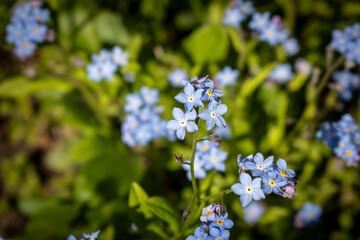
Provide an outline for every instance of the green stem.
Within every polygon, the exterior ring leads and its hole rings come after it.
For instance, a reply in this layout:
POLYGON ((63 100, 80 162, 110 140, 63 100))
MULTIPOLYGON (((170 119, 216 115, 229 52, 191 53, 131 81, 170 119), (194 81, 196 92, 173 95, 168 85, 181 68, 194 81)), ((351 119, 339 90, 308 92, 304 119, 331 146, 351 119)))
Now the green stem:
POLYGON ((239 60, 239 68, 242 70, 244 67, 247 53, 245 41, 243 31, 241 25, 238 29, 238 34, 240 42, 242 52, 240 53, 239 60))
POLYGON ((194 162, 196 149, 197 139, 197 133, 196 130, 193 134, 193 141, 191 157, 190 162, 191 179, 193 191, 196 199, 196 202, 199 202, 199 190, 196 182, 194 170, 194 162))
POLYGON ((232 193, 232 190, 231 189, 227 189, 223 191, 215 194, 211 195, 201 198, 201 202, 203 202, 211 200, 215 198, 221 197, 222 196, 226 194, 232 193))

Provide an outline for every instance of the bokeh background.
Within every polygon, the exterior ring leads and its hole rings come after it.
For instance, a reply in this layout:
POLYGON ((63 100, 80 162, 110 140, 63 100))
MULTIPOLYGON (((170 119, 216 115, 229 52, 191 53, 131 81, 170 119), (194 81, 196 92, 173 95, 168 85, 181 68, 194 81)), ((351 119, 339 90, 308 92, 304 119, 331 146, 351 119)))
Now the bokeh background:
MULTIPOLYGON (((13 239, 66 239, 70 233, 80 237, 83 232, 102 231, 99 239, 169 239, 176 234, 181 240, 192 233, 198 222, 179 233, 174 233, 168 222, 138 207, 129 207, 129 191, 133 182, 137 182, 149 196, 162 196, 173 206, 175 223, 180 224, 180 216, 190 201, 192 190, 185 172, 175 160, 174 154, 181 151, 188 160, 191 149, 191 138, 189 133, 185 141, 170 142, 166 139, 158 139, 145 146, 129 147, 122 142, 120 129, 125 116, 124 107, 126 94, 137 91, 143 86, 159 89, 164 119, 170 120, 172 107, 180 105, 173 98, 181 89, 172 87, 167 76, 178 66, 188 71, 190 76, 212 76, 227 65, 240 70, 237 86, 223 89, 226 94, 221 98, 230 110, 223 116, 231 128, 231 138, 221 141, 222 148, 229 153, 225 173, 213 171, 200 183, 202 194, 216 193, 230 187, 238 178, 237 154, 247 155, 258 152, 287 160, 288 166, 296 171, 299 182, 297 186, 298 195, 291 200, 275 195, 267 197, 263 202, 266 212, 256 224, 248 224, 243 220, 244 214, 237 195, 229 194, 225 200, 229 216, 235 224, 231 231, 231 239, 359 239, 360 209, 360 167, 349 167, 321 142, 313 139, 323 121, 337 121, 343 113, 350 113, 356 120, 360 120, 360 99, 357 94, 352 101, 345 104, 338 101, 334 92, 325 88, 318 100, 311 97, 316 87, 310 76, 300 77, 284 85, 269 84, 266 80, 269 73, 277 62, 288 62, 292 64, 300 56, 324 72, 326 65, 326 48, 331 40, 331 34, 334 29, 341 29, 360 20, 360 1, 299 0, 251 1, 259 12, 268 11, 283 18, 285 24, 299 41, 300 51, 295 57, 288 58, 267 44, 256 44, 247 54, 245 63, 240 63, 237 45, 228 28, 220 24, 229 1, 211 0, 185 0, 181 1, 159 0, 79 0, 45 0, 43 5, 51 10, 49 26, 56 32, 54 42, 41 44, 31 58, 19 61, 12 53, 13 46, 5 43, 5 27, 9 23, 13 7, 21 1, 2 0, 0 5, 0 231, 0 236, 13 239), (121 45, 129 54, 129 64, 117 72, 114 79, 97 83, 88 79, 85 68, 91 61, 90 56, 104 48, 110 49, 115 45, 121 45), (294 227, 294 216, 306 200, 322 205, 323 211, 320 222, 312 226, 299 229, 294 227), (135 82, 128 82, 124 79, 127 73, 133 74, 135 82)), ((251 45, 254 41, 245 21, 243 27, 247 45, 251 45)))

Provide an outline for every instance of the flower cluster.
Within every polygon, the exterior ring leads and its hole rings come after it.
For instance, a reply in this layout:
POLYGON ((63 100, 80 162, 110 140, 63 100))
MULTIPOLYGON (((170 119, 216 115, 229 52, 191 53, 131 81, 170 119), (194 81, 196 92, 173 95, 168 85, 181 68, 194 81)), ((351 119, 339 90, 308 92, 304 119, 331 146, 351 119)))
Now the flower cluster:
POLYGON ((168 79, 173 87, 182 87, 182 80, 188 79, 188 73, 184 70, 179 68, 175 69, 175 70, 168 74, 168 79))
POLYGON ((294 38, 289 38, 290 30, 284 26, 282 19, 278 16, 274 16, 270 19, 270 12, 265 12, 263 13, 255 12, 249 24, 249 28, 257 32, 258 32, 260 40, 268 43, 269 45, 274 46, 278 44, 282 44, 282 46, 288 56, 292 56, 298 53, 299 47, 297 40, 294 38))
POLYGON ((339 52, 343 54, 345 54, 347 60, 354 61, 358 64, 360 64, 360 23, 355 23, 355 24, 351 26, 347 26, 344 30, 345 31, 338 30, 334 30, 332 33, 332 40, 330 44, 331 47, 339 52))
POLYGON ((240 196, 240 200, 243 207, 247 206, 253 199, 257 201, 261 199, 265 199, 265 194, 269 194, 274 193, 287 198, 291 198, 297 194, 295 187, 297 180, 293 179, 295 177, 295 173, 292 169, 287 169, 287 165, 286 161, 280 158, 274 166, 273 161, 274 157, 272 156, 265 159, 261 153, 257 153, 254 157, 251 155, 245 158, 240 155, 238 157, 238 162, 240 174, 240 183, 233 184, 231 188, 234 193, 240 196), (255 178, 253 180, 249 174, 243 171, 250 170, 252 174, 255 178))
POLYGON ((332 76, 335 81, 334 87, 333 88, 334 90, 337 94, 338 98, 342 100, 343 101, 348 102, 352 100, 354 92, 360 89, 360 75, 351 72, 347 70, 342 70, 344 71, 335 71, 332 75, 332 76))
POLYGON ((196 228, 194 235, 187 236, 186 240, 196 240, 200 239, 207 240, 228 240, 230 236, 230 233, 228 229, 232 228, 234 224, 232 220, 228 219, 228 214, 225 210, 225 213, 221 214, 221 204, 212 204, 202 209, 202 214, 200 218, 202 223, 200 227, 196 228))
POLYGON ((174 132, 168 131, 166 128, 166 122, 158 115, 162 112, 163 108, 155 105, 159 100, 159 91, 156 89, 151 89, 147 87, 142 87, 139 93, 133 93, 127 94, 126 99, 126 103, 123 109, 130 114, 126 116, 124 121, 121 127, 122 134, 122 138, 123 142, 132 147, 138 144, 145 146, 151 141, 160 137, 166 137, 170 140, 175 140, 174 132))
MULTIPOLYGON (((79 240, 95 240, 97 239, 100 232, 100 229, 99 231, 89 234, 84 233, 82 238, 79 240)), ((67 240, 76 240, 76 237, 72 236, 74 235, 69 235, 71 236, 68 236, 67 240)))
POLYGON ((338 122, 331 123, 327 122, 323 123, 320 130, 316 134, 316 138, 322 141, 335 152, 336 156, 347 160, 349 166, 356 166, 360 158, 359 154, 360 146, 360 133, 358 130, 358 125, 355 121, 350 114, 344 114, 338 122))
POLYGON ((277 64, 273 71, 269 74, 269 79, 271 82, 282 83, 289 81, 294 77, 294 75, 292 71, 291 66, 290 64, 286 63, 282 64, 280 63, 278 64, 277 64))
POLYGON ((319 222, 322 212, 322 208, 320 205, 314 204, 308 201, 309 202, 305 202, 295 217, 295 225, 297 228, 301 228, 305 226, 309 226, 319 222))
POLYGON ((263 215, 265 213, 266 209, 265 205, 259 202, 252 202, 252 203, 243 209, 244 215, 244 220, 249 224, 253 224, 259 221, 259 220, 263 215))
MULTIPOLYGON (((218 171, 225 172, 225 163, 224 163, 228 156, 228 153, 220 150, 218 141, 213 142, 206 140, 197 144, 194 162, 194 170, 195 178, 202 179, 206 177, 206 171, 212 170, 214 169, 218 171)), ((188 164, 183 164, 183 169, 187 172, 187 176, 190 181, 191 177, 190 167, 188 164)))
POLYGON ((224 25, 232 26, 232 27, 236 28, 240 26, 240 23, 244 21, 248 16, 252 14, 255 10, 252 4, 252 2, 248 1, 233 1, 229 9, 228 7, 225 11, 225 15, 222 21, 224 25))
POLYGON ((249 16, 252 15, 252 19, 249 23, 249 28, 257 32, 260 40, 268 43, 272 46, 279 44, 281 44, 287 56, 292 56, 298 53, 299 49, 299 45, 297 39, 293 38, 289 38, 290 30, 284 26, 282 19, 278 16, 271 17, 270 12, 258 13, 253 6, 251 2, 238 0, 232 2, 230 8, 225 9, 225 15, 222 21, 224 25, 233 26, 231 27, 238 28, 243 21, 249 16))
POLYGON ((15 8, 9 24, 6 27, 6 42, 15 45, 14 52, 19 58, 27 58, 32 56, 37 47, 36 43, 42 43, 46 39, 48 31, 48 27, 44 23, 48 22, 50 17, 50 13, 48 9, 41 8, 42 3, 38 1, 30 1, 16 7, 15 8))
POLYGON ((216 86, 221 87, 232 86, 236 85, 236 82, 239 75, 239 71, 228 66, 225 66, 222 71, 219 72, 215 74, 214 79, 216 86))
POLYGON ((216 125, 219 127, 226 127, 225 121, 221 115, 227 112, 227 106, 224 104, 219 104, 222 102, 218 99, 223 95, 223 92, 214 88, 214 82, 207 76, 200 79, 193 77, 192 79, 182 80, 182 84, 185 85, 183 93, 178 94, 175 98, 178 102, 183 103, 185 107, 185 113, 179 108, 174 108, 172 112, 175 120, 170 120, 167 124, 167 128, 170 130, 176 131, 176 135, 178 139, 183 140, 185 137, 186 131, 191 132, 198 131, 197 119, 201 119, 206 120, 206 127, 209 132, 216 125), (209 102, 208 109, 204 109, 199 113, 199 109, 204 107, 203 101, 205 102, 209 102))
POLYGON ((114 74, 115 74, 119 67, 127 65, 128 61, 128 53, 122 50, 121 46, 115 46, 111 51, 103 49, 97 54, 93 54, 91 58, 92 61, 93 62, 86 67, 87 77, 92 80, 98 82, 104 79, 110 80, 114 78, 114 74))

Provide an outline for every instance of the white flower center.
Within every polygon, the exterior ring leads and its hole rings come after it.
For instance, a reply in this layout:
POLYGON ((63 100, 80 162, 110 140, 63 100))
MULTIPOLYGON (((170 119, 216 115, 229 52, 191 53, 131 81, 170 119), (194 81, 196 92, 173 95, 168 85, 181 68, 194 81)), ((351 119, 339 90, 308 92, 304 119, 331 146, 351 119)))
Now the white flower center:
POLYGON ((253 190, 251 186, 247 186, 245 189, 245 190, 247 194, 251 194, 253 190))
POLYGON ((261 164, 257 164, 257 169, 262 170, 264 169, 264 166, 261 164))
POLYGON ((183 119, 184 120, 180 120, 179 123, 181 127, 185 127, 187 123, 187 120, 183 119))
POLYGON ((194 100, 195 100, 193 96, 189 96, 188 98, 188 102, 194 102, 194 100))
POLYGON ((211 114, 209 115, 213 118, 216 118, 217 116, 216 112, 215 111, 213 111, 209 113, 211 114))
POLYGON ((217 161, 217 157, 216 156, 212 156, 211 158, 211 162, 216 163, 217 161))

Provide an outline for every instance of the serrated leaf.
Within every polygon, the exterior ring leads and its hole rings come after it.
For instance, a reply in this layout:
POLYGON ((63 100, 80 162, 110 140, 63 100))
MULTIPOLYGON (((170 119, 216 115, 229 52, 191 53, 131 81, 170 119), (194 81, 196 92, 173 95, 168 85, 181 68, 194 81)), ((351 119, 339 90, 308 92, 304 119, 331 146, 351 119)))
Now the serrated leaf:
POLYGON ((176 233, 179 231, 180 225, 179 226, 180 221, 180 217, 179 213, 175 211, 169 202, 165 199, 161 197, 151 197, 145 203, 148 209, 152 211, 156 216, 168 223, 173 232, 176 233))
POLYGON ((134 182, 131 185, 130 191, 129 194, 129 205, 130 207, 134 207, 144 202, 149 198, 146 192, 145 191, 138 183, 134 182))

